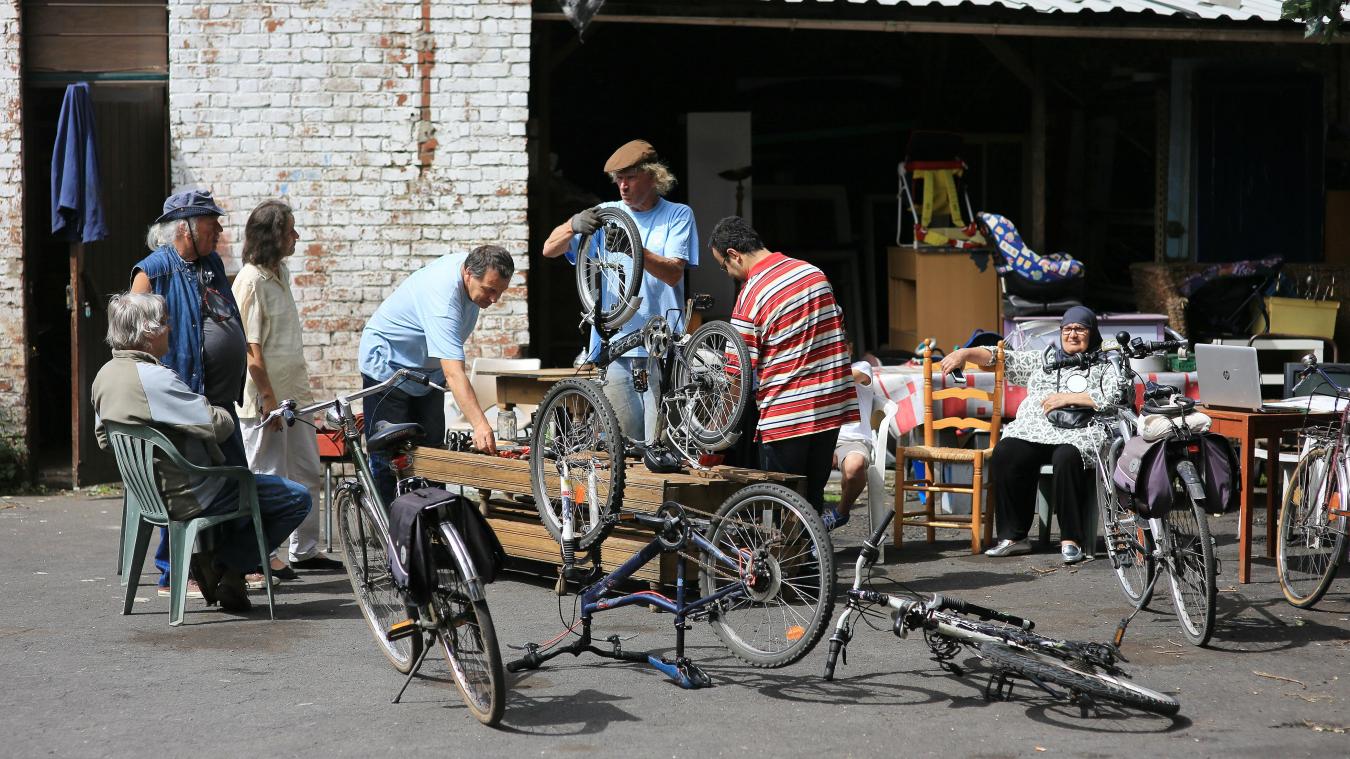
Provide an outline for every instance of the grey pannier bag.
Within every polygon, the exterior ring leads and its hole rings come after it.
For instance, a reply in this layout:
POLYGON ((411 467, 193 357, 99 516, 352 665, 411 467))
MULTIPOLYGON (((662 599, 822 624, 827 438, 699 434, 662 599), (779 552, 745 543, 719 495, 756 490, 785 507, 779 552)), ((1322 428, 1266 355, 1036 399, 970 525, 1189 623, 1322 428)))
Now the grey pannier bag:
MULTIPOLYGON (((1112 473, 1112 479, 1122 503, 1144 518, 1164 518, 1173 506, 1171 475, 1167 454, 1168 444, 1178 444, 1167 439, 1152 441, 1138 436, 1127 441, 1112 473)), ((1204 483, 1204 497, 1209 511, 1227 510, 1236 504, 1240 491, 1235 485, 1237 466, 1236 456, 1228 439, 1213 433, 1204 433, 1183 444, 1198 445, 1202 454, 1200 475, 1204 483)))
POLYGON ((1112 480, 1117 490, 1122 505, 1132 509, 1145 518, 1163 518, 1170 511, 1172 504, 1172 490, 1165 453, 1167 440, 1151 441, 1139 436, 1127 440, 1112 474, 1112 480))

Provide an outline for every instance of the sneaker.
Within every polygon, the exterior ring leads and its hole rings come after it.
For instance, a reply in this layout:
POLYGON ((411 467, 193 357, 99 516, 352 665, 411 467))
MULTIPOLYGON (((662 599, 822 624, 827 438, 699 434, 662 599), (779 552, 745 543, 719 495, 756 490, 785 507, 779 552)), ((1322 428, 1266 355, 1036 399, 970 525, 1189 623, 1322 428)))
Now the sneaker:
POLYGON ((1061 545, 1061 556, 1065 565, 1072 565, 1085 561, 1088 557, 1086 553, 1076 544, 1069 543, 1061 545))
MULTIPOLYGON (((204 595, 198 582, 194 579, 189 579, 186 597, 190 599, 204 599, 204 595)), ((169 586, 158 586, 157 593, 159 597, 171 597, 171 592, 169 586)))
MULTIPOLYGON (((265 587, 265 575, 260 572, 254 572, 243 576, 246 589, 251 590, 263 590, 265 587)), ((272 576, 272 584, 274 588, 282 582, 275 572, 272 576)))
POLYGON ((322 554, 316 554, 315 556, 305 559, 291 562, 291 567, 298 569, 317 571, 322 571, 339 572, 344 570, 344 566, 342 562, 322 554))
POLYGON ((1031 553, 1031 546, 1029 540, 1024 538, 1016 541, 1007 539, 1001 540, 994 546, 984 551, 985 555, 993 557, 1004 557, 1031 553))
POLYGON ((215 591, 215 597, 220 609, 230 613, 243 613, 248 611, 252 608, 252 604, 248 597, 243 573, 236 571, 223 571, 215 591))
POLYGON ((822 521, 827 531, 832 531, 843 526, 849 521, 850 513, 839 514, 835 509, 826 509, 821 515, 822 521))

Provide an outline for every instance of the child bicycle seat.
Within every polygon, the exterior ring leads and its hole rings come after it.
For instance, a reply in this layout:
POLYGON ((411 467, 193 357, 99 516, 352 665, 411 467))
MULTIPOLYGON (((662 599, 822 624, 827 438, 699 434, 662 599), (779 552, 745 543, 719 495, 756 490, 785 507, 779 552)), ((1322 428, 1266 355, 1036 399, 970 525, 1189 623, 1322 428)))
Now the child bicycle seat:
POLYGON ((1042 256, 1034 252, 1026 245, 1017 229, 1010 220, 998 214, 979 212, 978 216, 1001 255, 1003 262, 995 265, 996 271, 1001 275, 1012 273, 1025 280, 1035 283, 1048 283, 1080 278, 1083 274, 1083 263, 1063 253, 1042 256))

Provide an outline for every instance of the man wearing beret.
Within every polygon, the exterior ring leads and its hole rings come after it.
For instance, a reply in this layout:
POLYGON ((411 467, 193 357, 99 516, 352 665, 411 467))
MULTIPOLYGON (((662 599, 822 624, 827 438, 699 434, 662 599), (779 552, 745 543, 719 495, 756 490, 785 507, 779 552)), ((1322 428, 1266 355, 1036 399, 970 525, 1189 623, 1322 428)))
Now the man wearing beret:
MULTIPOLYGON (((618 187, 620 199, 599 206, 621 208, 633 218, 642 238, 644 271, 639 312, 618 331, 615 338, 640 330, 651 317, 684 311, 684 268, 698 265, 698 243, 693 211, 687 206, 664 199, 677 181, 668 167, 661 161, 651 143, 635 139, 617 149, 604 165, 604 170, 618 187)), ((659 401, 654 387, 639 395, 633 384, 633 375, 646 369, 647 353, 640 346, 609 365, 603 389, 615 410, 624 435, 650 442, 654 436, 659 401)), ((566 254, 573 264, 581 236, 595 232, 602 225, 593 208, 575 214, 552 231, 543 247, 543 256, 552 258, 566 254)), ((592 329, 589 354, 592 361, 598 353, 599 338, 592 329)), ((675 325, 682 330, 688 325, 675 325)))

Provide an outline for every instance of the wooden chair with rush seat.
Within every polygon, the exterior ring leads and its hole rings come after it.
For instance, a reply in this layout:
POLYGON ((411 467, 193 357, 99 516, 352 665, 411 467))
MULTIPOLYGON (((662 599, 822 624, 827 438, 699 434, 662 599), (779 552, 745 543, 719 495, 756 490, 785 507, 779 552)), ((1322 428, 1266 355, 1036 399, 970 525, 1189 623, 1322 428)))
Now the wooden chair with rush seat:
POLYGON ((897 446, 896 463, 895 513, 900 516, 894 522, 893 541, 897 549, 901 546, 904 526, 919 526, 927 529, 927 542, 934 542, 936 529, 965 529, 971 532, 972 553, 978 554, 992 541, 993 511, 986 513, 985 480, 986 463, 998 440, 1003 411, 1004 369, 1003 342, 998 343, 992 390, 964 387, 934 389, 933 372, 936 367, 932 359, 936 341, 929 337, 922 346, 924 407, 923 446, 897 446), (965 429, 988 432, 988 447, 975 449, 937 446, 937 431, 943 429, 965 429), (937 504, 942 494, 968 495, 971 500, 971 514, 938 514, 937 504), (971 482, 966 483, 946 482, 942 471, 947 464, 966 464, 972 468, 971 482), (988 402, 991 407, 990 419, 981 419, 970 417, 968 405, 971 400, 988 402), (953 416, 935 417, 934 406, 949 400, 960 401, 961 412, 953 416), (927 495, 920 509, 905 509, 905 495, 911 492, 927 495), (910 460, 924 462, 924 474, 917 479, 909 479, 907 465, 910 460))

